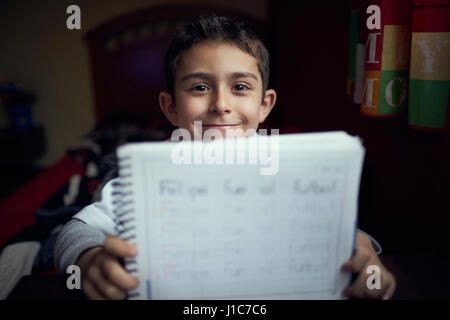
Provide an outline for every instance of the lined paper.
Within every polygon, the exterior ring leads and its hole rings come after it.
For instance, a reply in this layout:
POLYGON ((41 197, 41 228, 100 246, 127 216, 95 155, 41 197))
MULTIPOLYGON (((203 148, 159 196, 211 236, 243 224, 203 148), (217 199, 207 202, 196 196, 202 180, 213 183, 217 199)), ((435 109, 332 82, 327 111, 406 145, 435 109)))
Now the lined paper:
POLYGON ((356 219, 357 198, 364 150, 358 139, 341 132, 321 134, 279 136, 279 172, 274 175, 261 175, 258 166, 249 164, 231 165, 175 165, 168 160, 173 143, 145 143, 121 147, 122 154, 131 155, 132 162, 137 242, 139 254, 137 259, 138 273, 141 283, 139 298, 166 299, 329 299, 342 298, 341 293, 349 281, 349 275, 340 271, 340 266, 351 256, 356 219))

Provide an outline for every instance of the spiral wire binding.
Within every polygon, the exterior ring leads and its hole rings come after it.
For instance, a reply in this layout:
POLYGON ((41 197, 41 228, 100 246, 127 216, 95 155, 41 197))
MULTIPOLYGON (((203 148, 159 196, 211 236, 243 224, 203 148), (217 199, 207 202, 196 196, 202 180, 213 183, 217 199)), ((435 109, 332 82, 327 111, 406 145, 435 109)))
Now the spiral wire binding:
MULTIPOLYGON (((112 184, 113 188, 112 198, 113 200, 115 229, 118 235, 121 239, 130 243, 136 246, 136 220, 133 215, 134 211, 133 189, 132 188, 133 184, 130 159, 131 161, 131 156, 127 156, 123 157, 118 157, 119 171, 119 178, 112 184)), ((138 270, 136 258, 124 258, 124 267, 130 275, 137 277, 138 270)), ((140 294, 136 290, 128 292, 127 299, 134 299, 139 298, 140 294)))

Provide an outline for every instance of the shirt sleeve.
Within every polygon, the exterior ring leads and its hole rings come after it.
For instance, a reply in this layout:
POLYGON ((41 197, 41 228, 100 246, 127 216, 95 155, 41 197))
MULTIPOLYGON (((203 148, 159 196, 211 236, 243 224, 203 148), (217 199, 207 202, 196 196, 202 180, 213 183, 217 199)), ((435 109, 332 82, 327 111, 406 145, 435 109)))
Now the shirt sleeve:
POLYGON ((64 273, 68 266, 75 264, 81 254, 86 250, 103 245, 106 237, 101 231, 93 227, 78 219, 71 219, 64 227, 60 233, 55 244, 53 255, 54 255, 54 263, 56 270, 60 273, 64 273))
POLYGON ((85 251, 93 247, 102 246, 107 236, 112 235, 117 235, 120 230, 118 222, 113 212, 112 197, 112 185, 116 179, 113 179, 106 184, 102 190, 100 201, 87 206, 74 216, 64 227, 61 231, 56 241, 53 253, 55 267, 59 273, 63 273, 69 265, 75 264, 81 254, 85 251))
POLYGON ((112 200, 113 184, 118 178, 110 180, 103 188, 101 195, 101 200, 90 205, 84 208, 78 213, 74 217, 100 230, 106 235, 117 235, 117 228, 120 226, 114 212, 112 200))

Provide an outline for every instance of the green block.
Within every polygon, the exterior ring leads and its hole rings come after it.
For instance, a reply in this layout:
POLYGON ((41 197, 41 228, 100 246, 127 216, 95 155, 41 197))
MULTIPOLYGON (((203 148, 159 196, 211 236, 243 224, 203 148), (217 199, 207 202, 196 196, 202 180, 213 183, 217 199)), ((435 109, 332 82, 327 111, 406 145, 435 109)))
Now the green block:
POLYGON ((445 124, 450 89, 450 80, 426 80, 410 79, 409 104, 409 123, 417 126, 435 128, 444 128, 445 124))
POLYGON ((348 55, 348 70, 347 74, 352 83, 355 81, 355 70, 356 58, 357 44, 359 29, 359 10, 352 10, 350 14, 349 25, 349 44, 348 51, 349 49, 348 55))
POLYGON ((378 115, 383 115, 400 114, 406 110, 408 101, 408 70, 382 70, 380 76, 380 87, 379 98, 378 115))

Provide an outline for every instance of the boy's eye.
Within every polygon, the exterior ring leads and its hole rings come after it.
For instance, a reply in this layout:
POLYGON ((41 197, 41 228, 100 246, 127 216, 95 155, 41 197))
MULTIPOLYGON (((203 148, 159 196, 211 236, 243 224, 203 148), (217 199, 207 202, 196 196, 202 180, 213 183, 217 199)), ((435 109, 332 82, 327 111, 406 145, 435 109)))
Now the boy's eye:
POLYGON ((244 84, 238 84, 234 86, 233 89, 234 90, 239 91, 243 91, 248 90, 251 88, 244 84))
POLYGON ((193 87, 189 90, 194 91, 207 91, 208 89, 209 88, 205 85, 197 85, 193 87))

